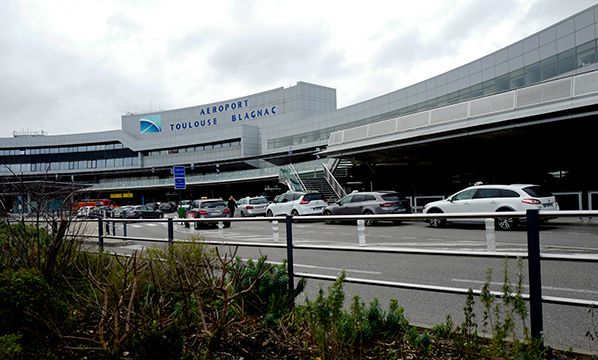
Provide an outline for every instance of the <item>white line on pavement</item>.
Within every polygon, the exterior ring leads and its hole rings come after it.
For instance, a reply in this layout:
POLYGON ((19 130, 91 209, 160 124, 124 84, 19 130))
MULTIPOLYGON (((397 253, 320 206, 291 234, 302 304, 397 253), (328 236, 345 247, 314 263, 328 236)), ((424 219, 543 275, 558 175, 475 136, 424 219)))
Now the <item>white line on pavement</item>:
MULTIPOLYGON (((598 294, 598 291, 582 289, 565 288, 548 286, 542 286, 542 289, 548 290, 561 291, 573 292, 587 294, 598 294)), ((485 284, 485 281, 465 279, 451 279, 451 281, 456 282, 470 283, 479 284, 485 284)), ((504 284, 501 282, 492 282, 489 284, 494 285, 501 286, 504 284)), ((523 287, 527 288, 527 285, 523 285, 523 287)))
MULTIPOLYGON (((293 267, 300 267, 314 269, 331 270, 340 272, 341 271, 357 273, 379 275, 382 273, 380 272, 364 270, 348 269, 344 269, 332 267, 319 266, 303 264, 299 264, 295 263, 293 267)), ((275 264, 279 265, 283 263, 279 262, 268 261, 268 263, 275 264)), ((247 259, 243 259, 244 261, 248 261, 247 259)))

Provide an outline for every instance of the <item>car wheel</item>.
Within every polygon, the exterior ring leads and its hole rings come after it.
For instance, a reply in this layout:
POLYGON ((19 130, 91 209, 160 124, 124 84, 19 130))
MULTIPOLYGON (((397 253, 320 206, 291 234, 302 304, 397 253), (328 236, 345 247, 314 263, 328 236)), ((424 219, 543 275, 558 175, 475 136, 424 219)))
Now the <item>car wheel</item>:
POLYGON ((231 222, 224 222, 224 228, 230 228, 231 224, 231 222))
POLYGON ((159 214, 158 218, 160 219, 164 218, 164 214, 159 214))
MULTIPOLYGON (((365 224, 365 226, 371 226, 376 224, 376 220, 366 218, 364 222, 365 224)), ((369 216, 373 215, 373 212, 369 211, 371 210, 368 210, 364 211, 363 215, 369 216)))
POLYGON ((291 211, 291 215, 294 217, 300 216, 300 215, 296 209, 294 209, 291 211))
POLYGON ((200 228, 200 223, 198 222, 194 222, 194 228, 195 230, 199 230, 200 228))
POLYGON ((245 217, 245 215, 244 211, 241 211, 240 214, 241 217, 245 217))
MULTIPOLYGON (((446 225, 446 221, 445 219, 437 218, 430 218, 425 221, 427 222, 429 227, 436 228, 440 228, 445 226, 446 225)), ((442 211, 437 209, 433 209, 428 212, 429 213, 442 213, 442 211)))
POLYGON ((273 217, 273 212, 270 210, 268 210, 266 214, 267 217, 273 217))
POLYGON ((514 230, 517 225, 517 220, 513 218, 509 217, 499 217, 495 218, 495 226, 498 230, 507 231, 514 230))
MULTIPOLYGON (((326 211, 322 214, 325 216, 330 216, 333 214, 330 211, 326 211)), ((331 219, 325 219, 325 224, 332 224, 333 222, 333 220, 331 219)))

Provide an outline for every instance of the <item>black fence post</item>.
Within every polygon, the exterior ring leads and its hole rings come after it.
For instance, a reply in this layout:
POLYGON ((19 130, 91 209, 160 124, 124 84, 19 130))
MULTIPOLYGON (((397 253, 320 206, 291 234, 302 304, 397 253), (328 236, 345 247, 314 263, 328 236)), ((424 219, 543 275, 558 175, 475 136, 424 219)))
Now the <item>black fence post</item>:
POLYGON ((58 229, 58 223, 56 219, 53 219, 52 222, 52 237, 55 237, 57 233, 58 229))
POLYGON ((106 220, 105 222, 106 226, 106 235, 110 235, 110 225, 109 221, 106 220))
POLYGON ((528 259, 529 286, 530 290, 530 315, 531 335, 533 339, 540 341, 540 345, 543 346, 543 321, 542 298, 541 263, 540 259, 539 214, 539 210, 527 210, 526 214, 527 220, 528 259))
POLYGON ((123 237, 127 237, 127 223, 125 220, 123 223, 123 237))
POLYGON ((114 221, 112 221, 112 235, 115 236, 116 236, 116 222, 114 221))
POLYGON ((174 233, 173 220, 172 218, 168 218, 167 228, 168 236, 168 248, 171 249, 173 245, 174 237, 174 233))
POLYGON ((289 279, 288 286, 289 295, 292 296, 294 289, 294 270, 293 249, 292 226, 293 219, 293 215, 286 215, 286 229, 287 251, 287 261, 288 275, 289 279))
POLYGON ((98 247, 99 245, 99 251, 102 252, 104 251, 104 238, 103 225, 103 221, 100 217, 98 220, 98 238, 99 242, 98 247))

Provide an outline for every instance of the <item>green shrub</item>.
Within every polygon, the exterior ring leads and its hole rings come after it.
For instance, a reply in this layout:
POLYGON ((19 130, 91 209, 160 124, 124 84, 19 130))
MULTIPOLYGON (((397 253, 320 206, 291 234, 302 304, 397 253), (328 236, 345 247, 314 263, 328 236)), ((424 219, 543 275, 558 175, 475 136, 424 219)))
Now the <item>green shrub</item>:
MULTIPOLYGON (((26 269, 14 270, 8 269, 0 273, 0 327, 0 335, 5 336, 13 334, 20 334, 20 344, 26 357, 37 358, 44 357, 52 351, 59 340, 58 334, 60 327, 68 314, 66 305, 57 295, 37 270, 26 269)), ((7 340, 16 338, 8 337, 7 340)))
POLYGON ((22 336, 17 333, 13 333, 0 336, 0 359, 11 360, 16 359, 22 356, 22 348, 20 342, 22 336))

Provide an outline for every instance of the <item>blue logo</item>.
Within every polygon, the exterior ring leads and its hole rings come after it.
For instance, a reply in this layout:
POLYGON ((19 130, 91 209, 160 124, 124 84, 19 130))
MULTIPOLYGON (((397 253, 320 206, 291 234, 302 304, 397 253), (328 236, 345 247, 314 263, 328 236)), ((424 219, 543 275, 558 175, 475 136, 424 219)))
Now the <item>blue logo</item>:
POLYGON ((148 133, 155 133, 160 132, 162 131, 161 116, 160 114, 156 115, 151 115, 140 119, 140 132, 141 134, 148 133))

